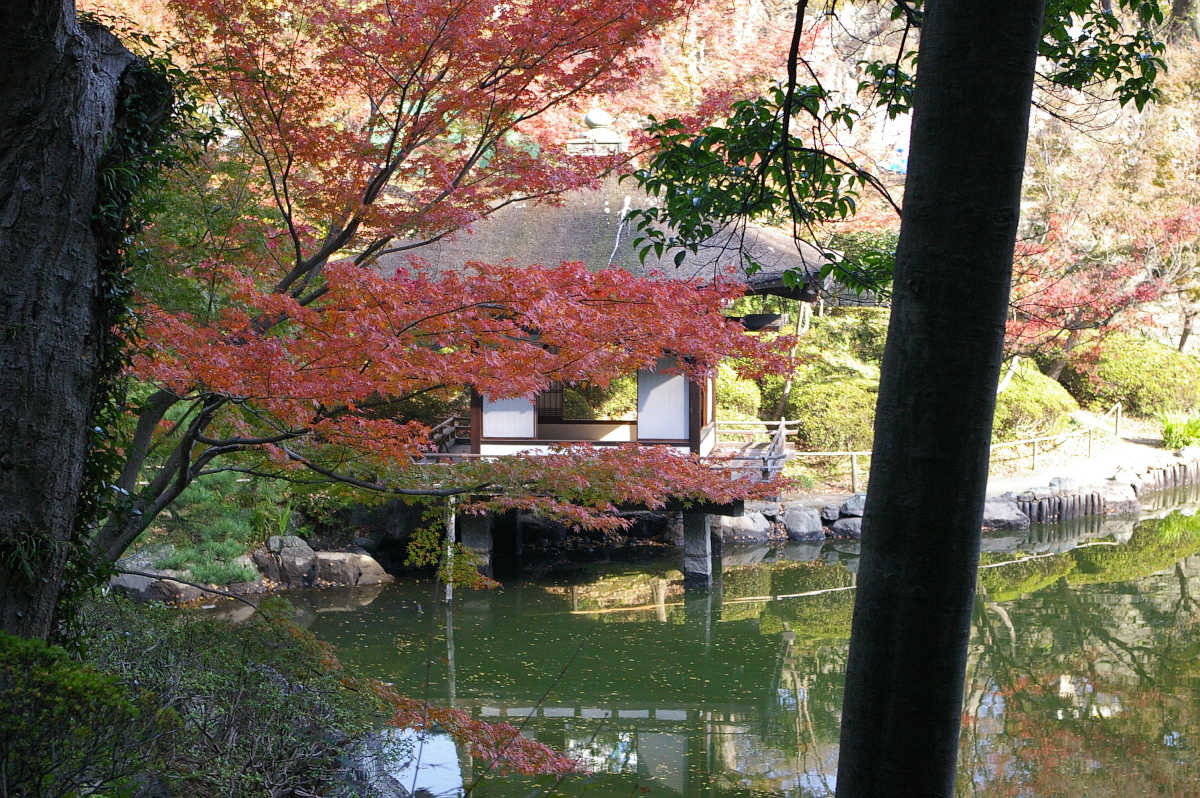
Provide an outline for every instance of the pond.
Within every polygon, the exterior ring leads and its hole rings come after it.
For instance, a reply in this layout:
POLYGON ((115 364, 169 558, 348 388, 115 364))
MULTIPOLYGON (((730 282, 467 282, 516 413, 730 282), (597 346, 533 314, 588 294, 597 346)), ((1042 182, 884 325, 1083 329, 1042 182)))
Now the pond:
MULTIPOLYGON (((341 658, 413 696, 464 709, 483 719, 502 720, 585 763, 591 773, 535 780, 487 775, 473 795, 832 796, 857 553, 853 544, 839 543, 726 551, 713 593, 685 595, 677 562, 598 567, 553 580, 513 581, 494 591, 460 591, 450 608, 435 601, 432 582, 411 580, 375 589, 312 593, 294 600, 305 624, 336 647, 341 658)), ((958 785, 960 796, 1200 795, 1200 519, 1185 508, 1161 519, 1035 528, 1026 535, 987 537, 968 664, 958 785)), ((435 737, 416 780, 435 794, 457 794, 488 767, 435 737)))

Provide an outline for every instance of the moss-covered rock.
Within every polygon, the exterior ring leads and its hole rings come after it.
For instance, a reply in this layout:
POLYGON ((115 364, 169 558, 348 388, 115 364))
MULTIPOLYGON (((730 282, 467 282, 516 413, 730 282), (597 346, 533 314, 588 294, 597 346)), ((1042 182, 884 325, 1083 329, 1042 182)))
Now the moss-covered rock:
POLYGON ((1168 411, 1185 410, 1200 407, 1200 359, 1183 354, 1172 348, 1137 335, 1115 334, 1100 345, 1094 359, 1077 358, 1068 365, 1061 378, 1062 383, 1081 404, 1104 410, 1116 402, 1121 402, 1126 413, 1149 416, 1168 411))

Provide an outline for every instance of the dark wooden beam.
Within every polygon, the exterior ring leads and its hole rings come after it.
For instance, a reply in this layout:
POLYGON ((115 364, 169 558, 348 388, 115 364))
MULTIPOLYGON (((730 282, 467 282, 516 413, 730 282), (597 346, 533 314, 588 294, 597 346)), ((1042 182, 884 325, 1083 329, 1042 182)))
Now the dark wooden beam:
POLYGON ((483 419, 483 398, 477 391, 472 391, 470 410, 470 441, 471 453, 476 454, 480 454, 481 446, 483 419))
POLYGON ((688 379, 688 439, 690 451, 699 455, 700 447, 701 419, 703 396, 703 392, 700 384, 688 379))

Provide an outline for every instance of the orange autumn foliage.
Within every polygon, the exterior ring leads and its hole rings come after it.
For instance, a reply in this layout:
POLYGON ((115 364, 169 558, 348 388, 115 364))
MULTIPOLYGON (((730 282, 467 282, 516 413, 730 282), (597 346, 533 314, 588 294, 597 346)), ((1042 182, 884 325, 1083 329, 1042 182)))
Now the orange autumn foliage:
POLYGON ((731 502, 763 491, 691 458, 653 449, 572 447, 549 456, 442 465, 427 463, 429 429, 396 407, 412 397, 452 397, 470 388, 490 397, 532 396, 554 381, 603 384, 671 355, 692 378, 708 374, 728 354, 769 367, 773 351, 722 318, 722 308, 740 293, 738 286, 639 278, 618 270, 589 271, 578 263, 519 266, 444 263, 436 273, 417 257, 393 275, 377 265, 381 256, 410 253, 516 200, 547 198, 595 182, 617 159, 574 156, 533 123, 550 110, 594 96, 616 96, 645 68, 653 31, 690 8, 690 0, 559 0, 339 3, 328 0, 167 0, 179 58, 193 68, 225 135, 176 186, 190 219, 165 216, 143 235, 159 265, 159 282, 147 281, 140 311, 146 342, 131 371, 157 390, 136 409, 137 422, 116 491, 126 498, 97 540, 111 556, 126 546, 197 477, 229 467, 254 475, 332 480, 388 494, 473 496, 466 509, 524 507, 576 524, 607 528, 621 524, 610 514, 622 505, 660 506, 668 500, 731 502))

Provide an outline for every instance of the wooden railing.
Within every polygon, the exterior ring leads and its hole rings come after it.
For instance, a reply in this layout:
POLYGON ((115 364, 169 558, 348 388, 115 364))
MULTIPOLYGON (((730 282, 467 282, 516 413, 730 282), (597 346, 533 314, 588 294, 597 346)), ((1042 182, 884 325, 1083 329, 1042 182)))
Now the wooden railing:
POLYGON ((431 429, 430 437, 438 453, 448 452, 459 440, 469 440, 470 420, 465 417, 454 416, 446 419, 431 429))
MULTIPOLYGON (((717 441, 747 445, 769 441, 769 447, 763 455, 733 457, 728 459, 761 462, 765 479, 769 468, 773 474, 781 471, 788 458, 850 458, 851 491, 858 493, 862 474, 860 458, 870 458, 870 450, 848 451, 803 451, 785 449, 786 437, 794 430, 798 430, 799 421, 718 421, 716 425, 717 441)), ((1031 471, 1038 468, 1039 458, 1050 444, 1060 445, 1069 439, 1087 437, 1087 457, 1092 458, 1097 427, 1090 425, 1085 429, 1049 436, 1040 436, 990 444, 991 450, 1030 445, 1031 471)), ((1123 406, 1116 402, 1100 419, 1111 419, 1113 423, 1113 435, 1119 439, 1123 406)))
MULTIPOLYGON (((734 471, 751 470, 760 472, 764 480, 772 479, 782 471, 790 458, 849 458, 851 491, 858 493, 863 474, 861 458, 870 458, 870 450, 848 451, 802 451, 787 448, 788 438, 799 431, 799 421, 779 420, 775 421, 714 421, 717 443, 746 445, 767 444, 761 451, 712 458, 734 471)), ((1031 470, 1037 470, 1041 456, 1050 445, 1060 445, 1069 439, 1087 437, 1087 457, 1092 458, 1097 427, 1091 426, 1085 429, 1048 436, 1040 436, 990 444, 992 450, 1030 446, 1031 470)), ((430 459, 482 457, 486 459, 494 457, 448 452, 457 442, 469 440, 470 420, 465 417, 450 417, 430 430, 437 451, 429 454, 430 459)), ((1113 435, 1119 438, 1123 407, 1117 402, 1100 419, 1112 419, 1113 435)))
MULTIPOLYGON (((1049 444, 1060 445, 1070 439, 1087 437, 1087 457, 1092 458, 1094 451, 1094 444, 1097 427, 1090 425, 1085 429, 1048 436, 1042 436, 995 443, 991 445, 992 451, 1002 448, 1030 445, 1031 470, 1037 470, 1040 456, 1049 444)), ((1102 420, 1111 418, 1113 423, 1113 436, 1119 438, 1122 414, 1122 403, 1116 403, 1100 417, 1102 420)), ((1010 459, 1023 459, 1023 454, 1010 459)))
POLYGON ((799 422, 786 420, 776 421, 727 421, 719 420, 713 424, 716 429, 717 443, 734 443, 751 444, 757 442, 770 442, 782 427, 785 431, 785 437, 799 430, 799 422))

